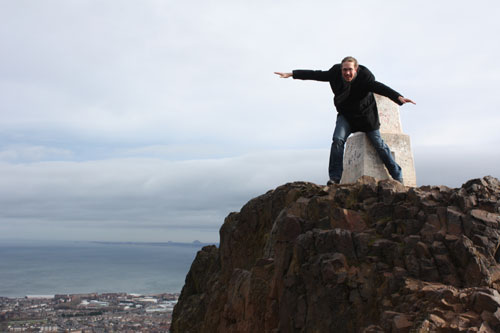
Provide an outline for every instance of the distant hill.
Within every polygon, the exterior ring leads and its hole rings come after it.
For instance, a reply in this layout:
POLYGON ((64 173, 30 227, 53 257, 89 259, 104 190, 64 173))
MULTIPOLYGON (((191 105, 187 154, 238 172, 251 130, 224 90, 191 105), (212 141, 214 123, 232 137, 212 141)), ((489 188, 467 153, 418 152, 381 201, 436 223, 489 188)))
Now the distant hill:
POLYGON ((203 243, 197 240, 196 240, 192 242, 174 242, 170 241, 164 242, 122 242, 100 241, 92 241, 92 243, 102 244, 115 245, 125 244, 130 245, 139 245, 162 246, 173 246, 171 245, 180 246, 199 247, 211 245, 215 245, 218 246, 218 243, 203 243))

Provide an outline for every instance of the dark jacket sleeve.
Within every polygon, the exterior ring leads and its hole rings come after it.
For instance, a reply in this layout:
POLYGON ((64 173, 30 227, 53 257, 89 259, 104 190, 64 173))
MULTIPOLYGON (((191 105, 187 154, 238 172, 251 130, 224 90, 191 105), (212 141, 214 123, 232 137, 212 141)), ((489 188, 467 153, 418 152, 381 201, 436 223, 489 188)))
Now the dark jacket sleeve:
POLYGON ((373 80, 368 83, 368 88, 370 91, 375 93, 389 98, 393 101, 399 105, 400 105, 404 104, 398 100, 398 97, 402 96, 401 94, 389 87, 380 82, 373 80))
POLYGON ((307 80, 311 80, 327 82, 332 80, 332 72, 331 70, 327 71, 315 70, 293 70, 293 78, 296 79, 307 80))

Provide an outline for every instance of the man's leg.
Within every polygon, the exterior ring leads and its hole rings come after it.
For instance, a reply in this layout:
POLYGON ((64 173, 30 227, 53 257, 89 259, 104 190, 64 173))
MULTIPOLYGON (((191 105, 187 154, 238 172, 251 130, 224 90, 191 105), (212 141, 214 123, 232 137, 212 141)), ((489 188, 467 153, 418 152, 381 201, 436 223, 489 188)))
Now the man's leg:
POLYGON ((382 138, 378 129, 374 131, 368 132, 366 134, 370 140, 378 154, 381 159, 392 177, 394 179, 402 183, 403 181, 402 175, 402 171, 401 167, 397 164, 392 155, 389 148, 382 138))
POLYGON ((347 137, 351 134, 351 129, 349 124, 345 118, 340 114, 338 114, 337 117, 331 148, 329 164, 329 177, 331 182, 335 183, 339 183, 341 179, 343 170, 343 162, 344 148, 347 137))

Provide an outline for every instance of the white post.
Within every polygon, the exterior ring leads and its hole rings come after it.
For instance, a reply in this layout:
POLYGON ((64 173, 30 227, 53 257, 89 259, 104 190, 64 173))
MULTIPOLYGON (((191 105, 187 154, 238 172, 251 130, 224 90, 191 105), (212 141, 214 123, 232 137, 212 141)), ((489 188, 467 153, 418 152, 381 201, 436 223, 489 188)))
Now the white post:
MULTIPOLYGON (((374 94, 378 108, 381 125, 380 130, 382 138, 389 147, 396 161, 402 168, 404 186, 416 187, 416 176, 413 158, 409 136, 403 133, 399 113, 399 106, 388 98, 374 94)), ((382 161, 364 133, 358 131, 347 139, 343 163, 344 169, 341 181, 341 184, 350 183, 354 182, 363 175, 371 176, 377 179, 389 179, 391 178, 382 161)))

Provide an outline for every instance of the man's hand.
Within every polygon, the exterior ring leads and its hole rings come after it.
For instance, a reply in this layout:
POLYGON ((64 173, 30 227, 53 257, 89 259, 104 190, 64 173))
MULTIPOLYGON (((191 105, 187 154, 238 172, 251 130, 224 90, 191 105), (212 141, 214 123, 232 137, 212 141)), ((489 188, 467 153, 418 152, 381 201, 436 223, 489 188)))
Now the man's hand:
POLYGON ((288 78, 293 76, 293 73, 288 73, 278 72, 274 72, 274 74, 276 74, 280 76, 282 78, 288 78))
POLYGON ((416 106, 416 103, 410 99, 402 97, 403 96, 399 96, 398 99, 402 104, 409 103, 415 104, 416 106))

